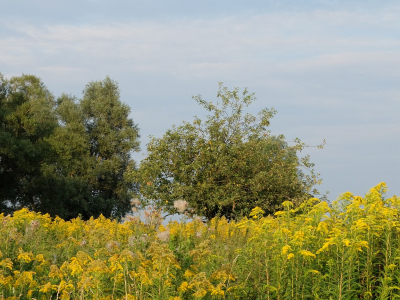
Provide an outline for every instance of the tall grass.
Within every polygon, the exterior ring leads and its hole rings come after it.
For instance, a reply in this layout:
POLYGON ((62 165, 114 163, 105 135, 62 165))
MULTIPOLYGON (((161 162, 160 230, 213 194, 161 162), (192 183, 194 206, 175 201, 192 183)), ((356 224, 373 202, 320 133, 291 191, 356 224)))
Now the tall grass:
POLYGON ((170 222, 167 227, 161 225, 157 214, 153 213, 145 223, 136 218, 121 224, 102 217, 85 221, 75 219, 68 222, 23 209, 10 216, 0 215, 0 299, 276 299, 400 299, 400 225, 399 221, 400 199, 396 197, 385 198, 386 185, 382 183, 372 189, 364 198, 346 193, 331 205, 314 198, 309 200, 297 209, 293 209, 290 202, 284 202, 285 210, 268 217, 262 217, 262 209, 255 208, 249 217, 235 222, 229 222, 223 218, 216 218, 204 224, 199 218, 192 221, 170 222))

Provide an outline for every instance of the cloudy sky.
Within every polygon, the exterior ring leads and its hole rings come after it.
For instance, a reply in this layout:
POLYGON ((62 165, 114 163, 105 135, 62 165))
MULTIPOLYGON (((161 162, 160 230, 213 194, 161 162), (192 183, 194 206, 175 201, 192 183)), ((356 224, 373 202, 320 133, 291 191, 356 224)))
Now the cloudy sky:
MULTIPOLYGON (((248 88, 258 99, 249 109, 253 114, 266 107, 273 107, 278 111, 270 127, 273 134, 284 134, 288 141, 297 137, 307 144, 316 145, 326 140, 325 149, 308 148, 303 154, 309 154, 324 182, 319 188, 323 192, 329 190, 328 198, 334 200, 341 193, 348 191, 361 195, 383 180, 389 186, 389 195, 400 194, 400 3, 396 1, 346 0, 280 0, 247 1, 225 0, 150 0, 146 1, 128 0, 74 0, 64 1, 42 0, 0 0, 0 72, 7 77, 31 74, 41 77, 48 88, 57 96, 64 92, 80 97, 85 86, 90 81, 103 79, 108 75, 119 83, 122 100, 132 108, 131 116, 140 127, 142 147, 144 151, 150 135, 159 137, 174 124, 178 125, 205 113, 190 97, 200 94, 207 100, 214 101, 220 80, 228 87, 248 88)), ((141 153, 134 156, 138 161, 144 157, 141 153)))

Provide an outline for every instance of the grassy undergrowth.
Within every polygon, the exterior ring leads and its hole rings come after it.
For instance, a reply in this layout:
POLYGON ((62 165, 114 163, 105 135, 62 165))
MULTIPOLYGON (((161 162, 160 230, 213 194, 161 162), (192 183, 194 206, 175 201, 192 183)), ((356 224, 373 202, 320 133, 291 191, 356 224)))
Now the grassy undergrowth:
POLYGON ((102 217, 85 221, 74 219, 68 222, 23 209, 10 216, 0 215, 0 299, 277 299, 400 299, 400 221, 400 197, 385 198, 386 185, 382 183, 370 190, 364 198, 346 193, 331 205, 314 198, 309 200, 299 208, 293 210, 289 201, 284 203, 285 210, 273 216, 263 217, 261 209, 255 208, 249 217, 235 222, 229 222, 223 218, 215 218, 204 224, 199 218, 192 221, 171 222, 166 226, 161 225, 157 212, 150 213, 145 223, 134 217, 122 224, 102 217))

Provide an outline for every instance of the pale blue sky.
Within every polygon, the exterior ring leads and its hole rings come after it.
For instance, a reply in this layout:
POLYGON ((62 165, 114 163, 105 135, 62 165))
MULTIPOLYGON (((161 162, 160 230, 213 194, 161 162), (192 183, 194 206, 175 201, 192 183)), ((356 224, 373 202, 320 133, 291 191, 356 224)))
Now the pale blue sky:
MULTIPOLYGON (((254 113, 265 107, 273 107, 279 111, 270 128, 273 134, 284 134, 288 140, 298 137, 307 144, 314 145, 326 139, 325 150, 311 148, 307 151, 324 181, 320 191, 330 190, 330 200, 347 191, 362 195, 370 188, 384 180, 389 186, 389 195, 400 194, 400 7, 399 1, 348 0, 344 1, 161 1, 104 1, 98 0, 44 1, 0 0, 0 72, 8 77, 24 73, 38 75, 57 97, 63 92, 80 96, 85 85, 92 80, 102 80, 108 75, 120 84, 122 98, 132 109, 132 117, 141 129, 142 150, 146 148, 149 134, 159 137, 173 124, 177 124, 205 114, 190 97, 197 94, 214 101, 219 80, 229 87, 246 87, 257 95, 258 101, 249 109, 254 113)), ((140 160, 143 154, 136 154, 135 159, 140 160)))

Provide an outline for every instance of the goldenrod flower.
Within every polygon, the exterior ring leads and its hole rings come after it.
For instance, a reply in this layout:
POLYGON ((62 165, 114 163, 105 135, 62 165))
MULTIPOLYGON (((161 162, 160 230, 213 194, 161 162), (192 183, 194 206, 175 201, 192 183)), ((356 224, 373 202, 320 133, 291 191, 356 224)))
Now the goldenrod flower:
POLYGON ((291 246, 290 245, 286 245, 282 247, 282 255, 284 255, 291 250, 291 246))
POLYGON ((189 284, 185 281, 186 282, 184 282, 179 286, 178 291, 182 292, 183 293, 187 291, 188 289, 189 284))
POLYGON ((32 261, 33 255, 32 253, 22 252, 21 248, 20 250, 20 254, 19 254, 17 259, 21 262, 26 263, 30 263, 32 261))
POLYGON ((361 252, 363 247, 365 248, 369 248, 368 246, 368 242, 366 241, 360 241, 355 243, 357 248, 357 250, 361 252))
POLYGON ((300 254, 306 257, 314 257, 315 259, 316 255, 311 252, 307 250, 302 250, 301 249, 300 254))
POLYGON ((185 278, 189 278, 195 275, 195 273, 194 273, 189 269, 187 269, 184 274, 184 275, 185 278))
POLYGON ((289 253, 287 257, 287 260, 289 260, 293 258, 294 258, 294 254, 293 253, 289 253))
POLYGON ((207 293, 207 291, 205 289, 201 288, 199 290, 194 293, 193 292, 193 296, 197 298, 201 298, 205 296, 207 293))
POLYGON ((221 290, 223 289, 221 288, 225 286, 223 283, 219 283, 216 287, 211 289, 211 295, 220 296, 225 296, 225 294, 223 290, 221 290))
POLYGON ((261 217, 262 217, 265 212, 265 211, 260 208, 261 207, 256 206, 256 207, 251 210, 253 211, 251 211, 249 216, 253 218, 253 219, 257 219, 261 217))

